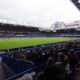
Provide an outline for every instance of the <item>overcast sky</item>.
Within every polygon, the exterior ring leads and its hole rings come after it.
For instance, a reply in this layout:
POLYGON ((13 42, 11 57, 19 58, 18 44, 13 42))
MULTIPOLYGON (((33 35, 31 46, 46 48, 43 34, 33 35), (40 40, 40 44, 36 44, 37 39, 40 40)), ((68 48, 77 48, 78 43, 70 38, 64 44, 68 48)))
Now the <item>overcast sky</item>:
POLYGON ((37 26, 46 27, 46 28, 51 26, 54 22, 59 21, 63 21, 67 23, 70 22, 78 20, 80 20, 80 13, 76 7, 69 1, 71 0, 0 0, 0 20, 4 20, 4 21, 8 20, 8 22, 13 21, 16 23, 22 23, 20 22, 24 23, 23 22, 28 25, 32 25, 37 26))

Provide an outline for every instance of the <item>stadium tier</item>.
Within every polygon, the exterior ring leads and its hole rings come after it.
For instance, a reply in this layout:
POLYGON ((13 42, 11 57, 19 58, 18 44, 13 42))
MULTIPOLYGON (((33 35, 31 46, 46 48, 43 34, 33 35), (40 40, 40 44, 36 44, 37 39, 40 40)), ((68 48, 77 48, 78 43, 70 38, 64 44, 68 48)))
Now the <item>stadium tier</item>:
POLYGON ((28 26, 15 25, 11 24, 0 23, 0 38, 5 38, 9 37, 7 38, 18 37, 64 37, 62 36, 66 37, 70 37, 68 36, 73 37, 80 37, 80 31, 78 30, 73 29, 59 30, 55 31, 57 32, 50 31, 48 32, 44 30, 42 31, 39 30, 39 28, 28 26))
MULTIPOLYGON (((64 42, 51 44, 46 45, 42 46, 44 45, 33 47, 29 47, 21 49, 15 50, 17 49, 15 49, 11 51, 7 51, 9 52, 5 55, 3 55, 2 60, 3 65, 6 70, 5 71, 7 76, 7 80, 20 80, 24 79, 26 80, 28 74, 32 76, 33 79, 31 80, 46 80, 45 78, 50 78, 48 80, 54 79, 55 78, 56 80, 57 76, 62 76, 64 77, 59 77, 59 80, 64 80, 68 79, 73 80, 76 76, 76 69, 78 68, 77 65, 80 58, 80 42, 79 40, 75 40, 75 41, 64 42), (53 67, 54 70, 53 71, 52 70, 52 68, 51 68, 48 69, 49 66, 53 66, 50 64, 54 64, 56 66, 55 68, 53 67), (56 73, 55 69, 56 69, 60 71, 62 72, 60 73, 56 73), (71 60, 72 58, 73 60, 72 62, 75 63, 75 66, 71 64, 71 60), (64 65, 65 67, 68 63, 68 66, 73 66, 71 67, 65 68, 64 65), (76 57, 70 57, 70 55, 74 55, 76 57), (67 59, 69 60, 69 62, 65 63, 67 59), (49 69, 53 72, 51 72, 48 71, 49 69), (50 58, 50 62, 46 62, 48 61, 47 60, 49 61, 50 58), (32 75, 33 72, 36 73, 32 75), (56 74, 56 76, 55 76, 52 74, 56 74), (62 70, 63 71, 65 72, 63 74, 62 70), (51 76, 49 77, 49 73, 51 76), (51 61, 54 60, 54 62, 51 61), (76 53, 73 53, 74 52, 76 53), (66 58, 67 57, 69 58, 66 58), (64 75, 65 74, 67 75, 64 75), (27 76, 24 76, 25 75, 27 76)), ((29 79, 29 76, 28 77, 29 79)))

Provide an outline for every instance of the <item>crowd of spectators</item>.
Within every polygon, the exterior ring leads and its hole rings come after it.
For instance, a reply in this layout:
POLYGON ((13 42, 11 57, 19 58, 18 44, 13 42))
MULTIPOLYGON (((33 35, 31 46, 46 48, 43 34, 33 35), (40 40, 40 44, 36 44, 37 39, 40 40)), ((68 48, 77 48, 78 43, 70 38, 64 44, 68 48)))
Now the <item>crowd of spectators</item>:
POLYGON ((39 80, 78 80, 75 78, 77 78, 76 76, 77 72, 76 74, 77 70, 77 66, 79 65, 80 56, 78 56, 76 50, 74 49, 79 48, 80 48, 80 43, 74 42, 75 43, 70 43, 59 45, 54 46, 56 45, 50 45, 46 46, 42 45, 43 46, 38 48, 36 47, 32 50, 26 50, 26 51, 22 49, 23 50, 18 50, 17 53, 12 55, 13 54, 9 55, 9 56, 13 58, 16 58, 24 60, 28 60, 34 62, 35 66, 41 66, 37 69, 41 69, 40 70, 42 73, 39 78, 39 80), (42 65, 43 63, 44 65, 44 66, 42 65))
POLYGON ((5 32, 0 32, 0 38, 23 38, 30 37, 28 38, 33 37, 78 37, 79 39, 80 35, 80 34, 79 34, 73 33, 75 34, 71 33, 72 34, 68 33, 57 33, 56 31, 56 33, 42 32, 25 32, 27 33, 19 32, 7 32, 3 31, 5 32))

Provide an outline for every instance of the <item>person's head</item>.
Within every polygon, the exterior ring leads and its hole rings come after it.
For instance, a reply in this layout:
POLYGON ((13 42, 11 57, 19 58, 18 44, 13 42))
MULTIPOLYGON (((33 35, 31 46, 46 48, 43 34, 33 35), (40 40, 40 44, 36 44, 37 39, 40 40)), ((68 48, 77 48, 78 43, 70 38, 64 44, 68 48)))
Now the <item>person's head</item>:
POLYGON ((26 74, 21 77, 22 78, 16 79, 19 80, 33 80, 32 75, 29 73, 26 74))
POLYGON ((74 52, 74 49, 70 49, 68 54, 74 54, 75 50, 74 52))
POLYGON ((37 77, 36 72, 32 71, 34 72, 31 72, 31 73, 33 80, 37 80, 37 77))
POLYGON ((74 53, 74 49, 71 49, 70 52, 73 53, 74 53))
POLYGON ((64 60, 65 57, 63 53, 59 53, 58 56, 58 60, 60 61, 64 60))
POLYGON ((47 65, 53 65, 54 63, 54 59, 51 57, 49 57, 47 61, 47 65))

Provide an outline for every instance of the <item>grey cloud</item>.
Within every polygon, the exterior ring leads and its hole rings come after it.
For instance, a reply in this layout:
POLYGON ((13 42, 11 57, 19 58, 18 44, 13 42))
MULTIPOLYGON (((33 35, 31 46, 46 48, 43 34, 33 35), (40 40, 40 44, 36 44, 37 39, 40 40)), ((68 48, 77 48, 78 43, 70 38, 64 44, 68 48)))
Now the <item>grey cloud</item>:
POLYGON ((35 26, 36 25, 38 25, 44 27, 51 27, 49 26, 55 22, 55 21, 59 21, 70 22, 75 20, 80 19, 80 13, 74 6, 70 1, 71 0, 0 0, 0 19, 7 19, 16 21, 20 21, 21 23, 21 21, 29 24, 29 23, 35 26))

